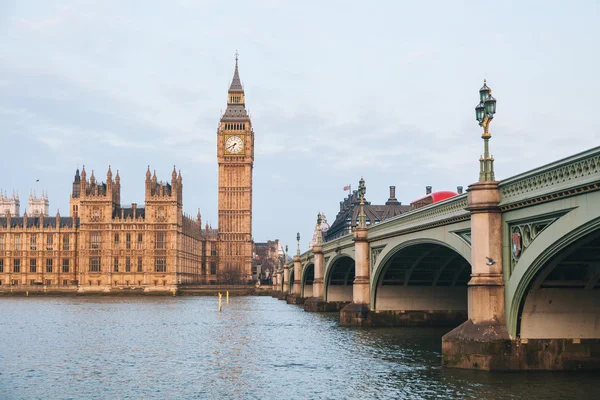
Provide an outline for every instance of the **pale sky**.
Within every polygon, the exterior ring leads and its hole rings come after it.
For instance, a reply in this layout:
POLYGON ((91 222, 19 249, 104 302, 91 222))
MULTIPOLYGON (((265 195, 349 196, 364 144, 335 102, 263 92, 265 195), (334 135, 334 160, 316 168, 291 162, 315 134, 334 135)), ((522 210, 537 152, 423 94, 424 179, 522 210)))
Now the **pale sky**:
POLYGON ((356 188, 362 175, 367 183, 367 199, 377 205, 386 202, 390 185, 395 185, 398 199, 405 205, 424 194, 426 184, 437 190, 455 190, 457 185, 467 186, 477 180, 482 143, 474 112, 484 77, 497 100, 497 114, 491 126, 491 151, 496 160, 496 178, 503 179, 600 144, 599 97, 600 2, 594 1, 300 1, 246 1, 0 0, 0 189, 20 191, 23 213, 30 190, 48 190, 51 213, 68 214, 68 200, 75 169, 85 164, 88 175, 94 170, 97 178, 105 181, 108 165, 121 173, 122 204, 143 203, 145 168, 156 169, 158 179, 169 180, 174 163, 183 175, 184 211, 195 216, 200 207, 203 219, 217 226, 216 130, 233 72, 235 50, 240 52, 240 71, 255 132, 253 235, 256 241, 278 238, 295 250, 295 232, 300 231, 303 252, 311 238, 318 211, 324 211, 330 223, 334 221, 346 184, 356 188))

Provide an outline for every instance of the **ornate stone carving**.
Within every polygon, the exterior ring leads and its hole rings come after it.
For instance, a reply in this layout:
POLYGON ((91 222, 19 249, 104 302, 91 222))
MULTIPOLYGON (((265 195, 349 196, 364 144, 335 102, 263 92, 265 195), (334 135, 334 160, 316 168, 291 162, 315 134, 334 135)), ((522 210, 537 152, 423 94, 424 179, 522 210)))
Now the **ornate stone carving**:
POLYGON ((471 246, 471 231, 469 228, 468 230, 458 231, 451 232, 458 236, 470 246, 471 246))
POLYGON ((521 222, 509 225, 509 239, 511 251, 511 257, 510 272, 511 274, 522 255, 538 236, 541 232, 558 219, 565 213, 549 217, 521 222))
POLYGON ((570 158, 506 180, 499 184, 501 196, 501 209, 512 209, 571 195, 584 191, 595 190, 599 188, 600 174, 600 155, 597 150, 574 156, 570 158), (581 181, 580 185, 573 181, 581 181))
POLYGON ((371 251, 371 259, 370 268, 372 274, 373 270, 373 269, 376 263, 377 259, 379 255, 382 251, 385 246, 381 246, 381 247, 372 248, 371 251))

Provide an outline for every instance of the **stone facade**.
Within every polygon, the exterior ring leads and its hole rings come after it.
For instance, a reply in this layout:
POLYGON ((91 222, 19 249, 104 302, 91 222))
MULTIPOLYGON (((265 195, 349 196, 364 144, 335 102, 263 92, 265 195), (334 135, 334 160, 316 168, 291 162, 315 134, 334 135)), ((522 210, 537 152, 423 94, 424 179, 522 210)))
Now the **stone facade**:
POLYGON ((114 180, 109 166, 105 182, 97 182, 93 172, 88 181, 85 169, 76 172, 70 202, 70 217, 44 217, 46 215, 14 217, 9 213, 0 218, 0 285, 16 285, 77 286, 80 291, 110 291, 114 289, 137 290, 173 290, 180 285, 218 282, 218 236, 216 231, 207 225, 202 229, 200 214, 193 220, 182 212, 182 177, 174 168, 170 184, 161 182, 147 170, 145 182, 145 207, 138 207, 136 203, 127 207, 120 204, 120 177, 118 171, 114 180))
POLYGON ((13 192, 10 198, 7 193, 0 191, 0 215, 4 215, 8 212, 14 216, 20 216, 20 203, 19 196, 13 192))
POLYGON ((45 217, 49 217, 49 200, 47 194, 43 192, 42 193, 41 197, 38 198, 34 191, 34 193, 30 194, 28 201, 28 209, 27 211, 29 216, 37 216, 44 215, 45 217))
POLYGON ((253 270, 252 207, 252 177, 254 154, 254 133, 250 118, 245 108, 245 94, 239 76, 237 58, 233 79, 228 92, 227 108, 221 119, 217 133, 218 175, 218 207, 219 257, 223 270, 232 280, 240 283, 249 281, 256 278, 256 270, 253 270))

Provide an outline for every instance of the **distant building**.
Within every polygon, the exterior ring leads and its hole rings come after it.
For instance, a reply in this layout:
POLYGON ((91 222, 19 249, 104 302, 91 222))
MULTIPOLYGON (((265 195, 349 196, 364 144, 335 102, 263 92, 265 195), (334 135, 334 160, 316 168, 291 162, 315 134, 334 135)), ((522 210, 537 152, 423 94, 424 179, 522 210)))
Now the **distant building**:
MULTIPOLYGON (((321 236, 323 239, 328 231, 329 231, 330 227, 327 221, 325 214, 321 212, 320 214, 321 218, 321 223, 320 228, 321 232, 321 236)), ((318 222, 315 226, 313 235, 312 239, 309 244, 309 249, 311 249, 318 243, 318 239, 319 235, 318 233, 319 227, 318 222)))
POLYGON ((272 279, 273 273, 282 265, 285 255, 279 239, 271 241, 264 242, 254 242, 254 270, 256 270, 256 279, 260 280, 262 284, 270 284, 272 279))
MULTIPOLYGON (((335 220, 324 235, 324 241, 327 242, 333 240, 351 233, 358 223, 359 203, 358 191, 354 190, 347 198, 340 202, 340 210, 336 216, 335 220)), ((373 205, 369 202, 365 200, 364 210, 366 215, 367 226, 378 223, 411 210, 411 206, 403 205, 396 199, 395 192, 395 186, 390 186, 390 196, 384 205, 373 205)))
POLYGON ((47 218, 49 215, 49 202, 48 198, 47 193, 42 192, 41 198, 37 198, 35 191, 32 195, 31 193, 28 200, 28 209, 27 211, 29 216, 37 217, 43 215, 47 218))
POLYGON ((11 215, 20 216, 20 203, 19 196, 13 192, 11 198, 8 197, 7 193, 0 191, 0 215, 5 215, 8 211, 11 215))

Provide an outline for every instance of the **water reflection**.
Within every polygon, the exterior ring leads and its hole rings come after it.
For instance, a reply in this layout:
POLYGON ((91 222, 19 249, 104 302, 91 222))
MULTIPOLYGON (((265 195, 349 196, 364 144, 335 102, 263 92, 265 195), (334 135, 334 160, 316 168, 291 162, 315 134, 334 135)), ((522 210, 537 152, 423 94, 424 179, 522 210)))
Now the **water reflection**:
POLYGON ((337 315, 305 313, 300 307, 288 305, 269 297, 232 297, 221 313, 217 311, 216 297, 86 298, 20 298, 0 299, 2 310, 0 328, 0 399, 168 398, 303 399, 458 398, 486 399, 537 398, 593 398, 600 388, 599 374, 573 373, 491 373, 473 371, 445 370, 440 367, 441 337, 448 329, 428 328, 357 329, 339 327, 337 315))

